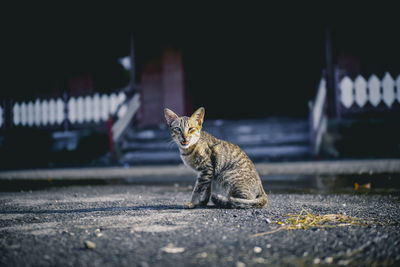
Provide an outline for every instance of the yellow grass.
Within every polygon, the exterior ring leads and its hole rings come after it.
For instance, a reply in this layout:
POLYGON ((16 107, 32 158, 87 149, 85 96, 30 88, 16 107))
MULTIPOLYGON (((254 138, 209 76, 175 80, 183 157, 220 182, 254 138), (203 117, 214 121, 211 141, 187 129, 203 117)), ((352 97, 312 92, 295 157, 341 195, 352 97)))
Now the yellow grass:
POLYGON ((374 224, 378 223, 376 219, 371 219, 367 220, 355 217, 348 216, 343 214, 327 214, 325 215, 313 214, 304 209, 303 208, 299 214, 287 214, 288 218, 286 222, 278 221, 271 222, 280 225, 280 227, 274 230, 260 233, 251 236, 254 237, 261 236, 277 232, 283 230, 294 230, 314 228, 327 228, 349 226, 365 226, 374 224))

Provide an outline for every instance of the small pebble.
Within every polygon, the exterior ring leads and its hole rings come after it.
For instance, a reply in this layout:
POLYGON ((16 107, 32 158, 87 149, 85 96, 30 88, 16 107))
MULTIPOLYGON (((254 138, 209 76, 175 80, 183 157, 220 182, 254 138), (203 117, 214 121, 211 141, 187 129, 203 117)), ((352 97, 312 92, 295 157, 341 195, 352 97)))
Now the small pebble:
POLYGON ((262 248, 257 246, 256 245, 253 249, 254 252, 257 253, 261 253, 262 252, 262 248))
POLYGON ((247 265, 244 263, 239 261, 237 262, 236 263, 236 267, 244 267, 247 265))
POLYGON ((270 249, 268 248, 271 248, 271 244, 267 244, 266 247, 266 248, 270 249))
POLYGON ((260 257, 256 257, 258 258, 255 258, 252 260, 256 263, 263 264, 265 261, 265 259, 260 257))
POLYGON ((336 264, 341 265, 345 265, 343 266, 349 265, 351 261, 349 260, 341 260, 336 264))
POLYGON ((201 258, 205 258, 209 255, 205 252, 202 252, 200 255, 201 258))
POLYGON ((326 258, 325 258, 324 262, 325 260, 325 263, 329 264, 333 263, 333 257, 328 257, 326 258))
POLYGON ((87 240, 84 242, 86 248, 89 249, 93 249, 97 246, 96 245, 94 242, 87 240))
POLYGON ((322 261, 318 258, 315 258, 313 261, 313 264, 318 264, 322 261))
POLYGON ((176 254, 176 253, 180 253, 184 252, 185 248, 181 247, 174 247, 174 245, 173 244, 169 244, 165 247, 161 248, 161 250, 167 253, 176 254))

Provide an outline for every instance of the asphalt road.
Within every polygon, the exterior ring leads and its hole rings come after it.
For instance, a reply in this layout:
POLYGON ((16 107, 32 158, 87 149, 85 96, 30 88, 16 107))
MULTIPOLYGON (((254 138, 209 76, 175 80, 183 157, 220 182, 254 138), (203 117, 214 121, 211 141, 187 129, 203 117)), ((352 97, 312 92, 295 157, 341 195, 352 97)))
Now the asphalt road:
POLYGON ((343 194, 312 194, 300 193, 286 194, 270 193, 266 184, 269 201, 267 208, 251 210, 230 210, 211 207, 189 210, 182 209, 182 205, 190 198, 190 187, 186 184, 169 185, 110 185, 57 187, 29 192, 0 192, 0 266, 241 266, 299 266, 322 265, 367 266, 400 266, 400 198, 398 194, 371 194, 366 192, 343 194), (316 214, 339 213, 366 219, 375 217, 380 223, 364 226, 347 226, 322 229, 313 228, 305 230, 284 230, 256 237, 251 235, 267 231, 273 231, 282 226, 272 222, 287 220, 287 213, 298 213, 303 209, 316 214))

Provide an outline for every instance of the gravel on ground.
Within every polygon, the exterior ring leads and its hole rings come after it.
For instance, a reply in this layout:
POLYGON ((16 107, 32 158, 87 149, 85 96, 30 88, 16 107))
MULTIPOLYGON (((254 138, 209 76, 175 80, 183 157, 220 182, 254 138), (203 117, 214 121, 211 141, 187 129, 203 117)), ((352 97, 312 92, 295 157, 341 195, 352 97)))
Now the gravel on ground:
POLYGON ((390 194, 372 194, 359 192, 343 194, 272 193, 265 185, 269 201, 265 209, 218 209, 212 206, 190 210, 182 209, 183 204, 190 198, 191 186, 177 183, 173 185, 114 185, 57 187, 27 192, 0 192, 0 266, 262 266, 306 266, 322 264, 331 264, 347 266, 395 266, 400 264, 400 213, 399 196, 390 194), (257 233, 276 230, 280 225, 274 222, 285 222, 288 213, 299 213, 303 208, 314 214, 344 214, 365 219, 376 218, 380 223, 364 226, 347 226, 327 228, 312 228, 305 230, 286 230, 255 237, 257 233))

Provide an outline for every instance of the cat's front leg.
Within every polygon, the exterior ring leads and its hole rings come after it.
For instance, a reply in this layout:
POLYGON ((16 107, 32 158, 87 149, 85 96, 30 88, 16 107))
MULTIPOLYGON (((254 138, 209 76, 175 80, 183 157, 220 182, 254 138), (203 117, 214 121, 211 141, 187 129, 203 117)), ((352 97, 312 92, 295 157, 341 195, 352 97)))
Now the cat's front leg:
POLYGON ((197 178, 195 186, 192 193, 191 201, 185 204, 184 208, 194 208, 197 206, 206 206, 209 201, 211 192, 211 178, 212 177, 207 174, 202 174, 197 178))

